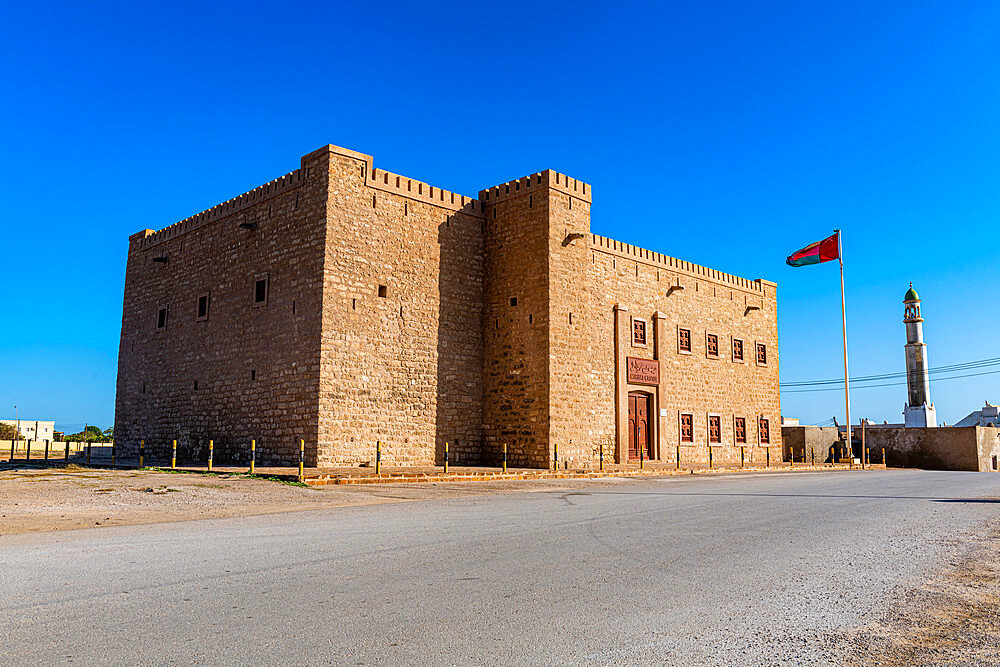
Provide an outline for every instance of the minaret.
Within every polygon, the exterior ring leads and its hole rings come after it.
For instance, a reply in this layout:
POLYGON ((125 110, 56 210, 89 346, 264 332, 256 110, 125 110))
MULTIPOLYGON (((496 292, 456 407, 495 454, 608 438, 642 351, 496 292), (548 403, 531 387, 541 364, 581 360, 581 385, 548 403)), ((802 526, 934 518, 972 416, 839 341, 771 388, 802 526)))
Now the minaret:
POLYGON ((920 305, 921 300, 911 284, 904 297, 904 321, 906 328, 907 341, 905 348, 908 395, 908 400, 904 410, 904 422, 906 427, 937 427, 935 409, 929 395, 929 380, 926 345, 923 341, 922 324, 924 320, 921 316, 920 305))

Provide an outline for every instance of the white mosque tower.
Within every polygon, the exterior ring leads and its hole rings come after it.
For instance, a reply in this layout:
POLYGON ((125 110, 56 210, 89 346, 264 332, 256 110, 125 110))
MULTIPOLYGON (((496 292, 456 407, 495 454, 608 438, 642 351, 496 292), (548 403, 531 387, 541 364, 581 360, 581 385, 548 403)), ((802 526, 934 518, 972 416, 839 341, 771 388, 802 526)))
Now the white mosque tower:
POLYGON ((921 300, 911 284, 904 297, 904 319, 907 341, 905 349, 908 395, 908 401, 903 411, 905 427, 937 427, 934 404, 930 402, 928 365, 926 346, 923 340, 922 324, 924 320, 921 316, 920 305, 921 300))

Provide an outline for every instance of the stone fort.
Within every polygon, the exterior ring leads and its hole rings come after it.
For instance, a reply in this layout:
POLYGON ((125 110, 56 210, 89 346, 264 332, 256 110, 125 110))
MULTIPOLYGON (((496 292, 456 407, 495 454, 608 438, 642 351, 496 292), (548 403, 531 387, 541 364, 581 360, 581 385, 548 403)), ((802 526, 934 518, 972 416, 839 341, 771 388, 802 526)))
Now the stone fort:
POLYGON ((136 456, 141 438, 150 457, 166 458, 175 439, 181 460, 203 461, 212 438, 216 461, 247 461, 250 439, 256 440, 259 464, 297 463, 300 438, 305 441, 307 466, 357 465, 373 461, 380 440, 386 465, 441 465, 447 441, 452 464, 496 464, 506 443, 511 466, 550 468, 558 446, 559 463, 579 467, 636 460, 705 462, 710 448, 716 463, 763 462, 766 447, 781 455, 775 282, 750 280, 590 233, 591 185, 549 169, 483 190, 473 199, 375 167, 372 156, 330 145, 302 157, 299 169, 159 231, 144 230, 129 237, 117 387, 115 431, 121 457, 136 456))

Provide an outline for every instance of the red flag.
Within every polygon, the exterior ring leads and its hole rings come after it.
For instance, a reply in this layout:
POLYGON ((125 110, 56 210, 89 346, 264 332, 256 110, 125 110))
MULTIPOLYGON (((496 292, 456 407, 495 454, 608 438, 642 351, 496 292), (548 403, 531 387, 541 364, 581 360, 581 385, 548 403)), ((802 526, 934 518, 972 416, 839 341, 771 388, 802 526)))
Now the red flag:
POLYGON ((823 240, 811 244, 787 257, 786 263, 795 267, 831 261, 839 258, 839 251, 838 234, 836 233, 831 236, 823 240))

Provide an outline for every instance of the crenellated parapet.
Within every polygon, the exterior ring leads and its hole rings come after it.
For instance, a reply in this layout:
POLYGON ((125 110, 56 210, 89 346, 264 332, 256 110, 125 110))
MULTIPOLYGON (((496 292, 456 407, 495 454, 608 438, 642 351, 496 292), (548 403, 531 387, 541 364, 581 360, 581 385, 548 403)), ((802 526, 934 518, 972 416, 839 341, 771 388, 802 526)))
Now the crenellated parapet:
POLYGON ((384 170, 371 167, 367 181, 369 187, 458 212, 459 211, 480 218, 484 217, 483 205, 476 199, 439 188, 426 183, 384 170))
POLYGON ((142 251, 201 227, 213 221, 227 217, 255 205, 294 190, 301 186, 305 179, 305 172, 300 168, 282 176, 229 200, 155 232, 145 230, 129 237, 130 243, 137 243, 142 251))
POLYGON ((494 204, 511 198, 528 194, 545 189, 553 189, 574 198, 588 203, 592 202, 591 187, 586 183, 552 170, 546 170, 483 190, 479 194, 479 199, 486 205, 494 204))
POLYGON ((764 293, 766 284, 774 285, 762 279, 750 280, 656 252, 595 234, 590 234, 590 244, 592 249, 620 257, 637 261, 653 266, 662 267, 676 272, 725 284, 733 287, 755 292, 764 293))

